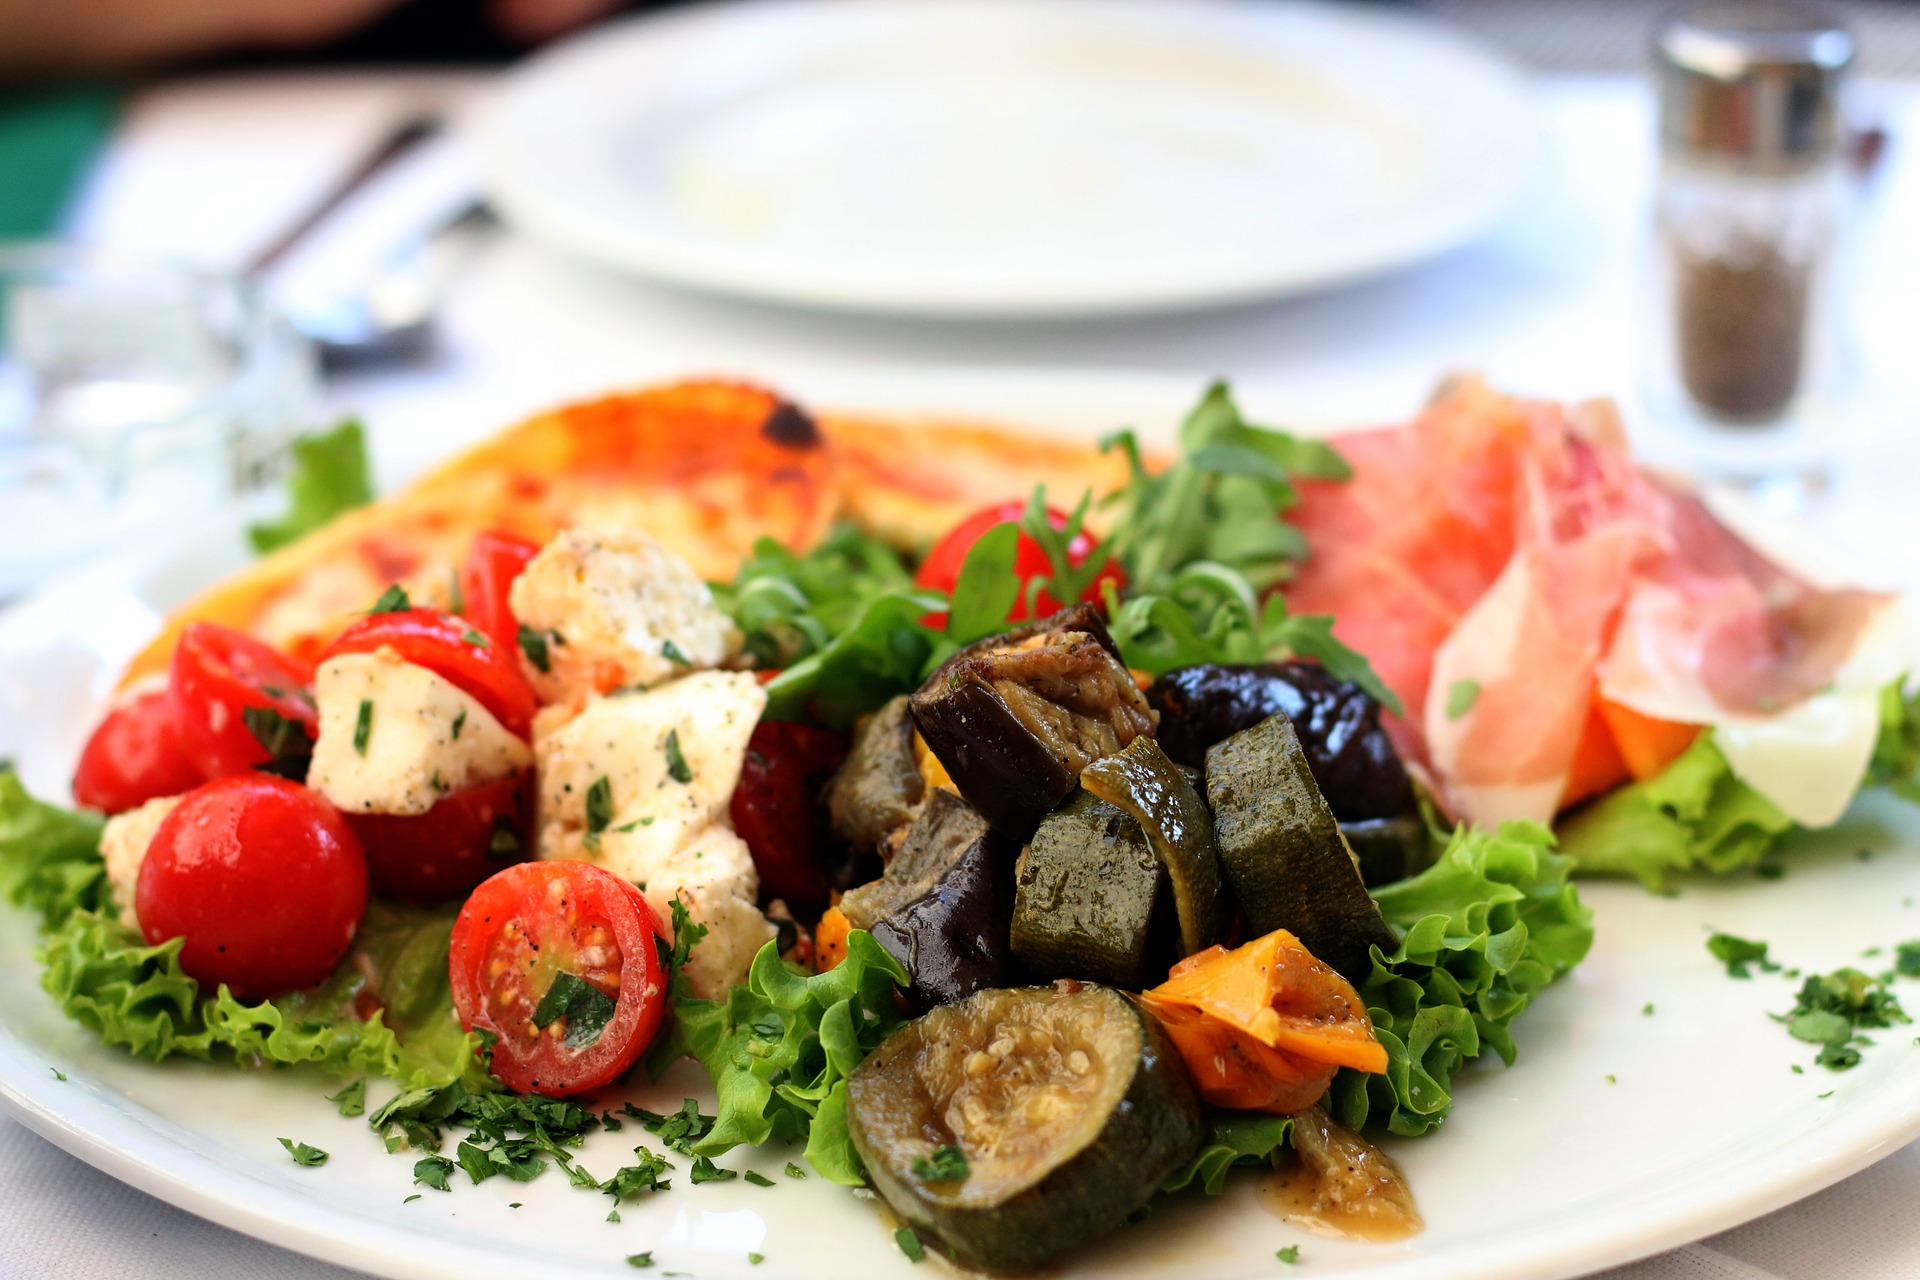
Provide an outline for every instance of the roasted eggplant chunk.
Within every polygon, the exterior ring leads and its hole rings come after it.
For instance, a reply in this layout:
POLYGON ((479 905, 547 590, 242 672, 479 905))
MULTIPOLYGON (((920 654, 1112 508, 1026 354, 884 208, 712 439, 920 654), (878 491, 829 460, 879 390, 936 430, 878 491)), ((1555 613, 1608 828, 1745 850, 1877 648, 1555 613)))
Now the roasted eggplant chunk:
MULTIPOLYGON (((877 1191, 906 1222, 965 1266, 1000 1272, 1029 1270, 1114 1229, 1153 1197, 1169 1173, 1191 1158, 1200 1140, 1201 1112, 1183 1065, 1155 1019, 1118 991, 1064 983, 1061 987, 984 991, 963 1002, 935 1010, 892 1035, 848 1078, 847 1113, 850 1136, 877 1191), (964 1160, 964 1176, 930 1179, 928 1160, 942 1147, 956 1147, 964 1160)), ((949 1157, 943 1167, 956 1170, 962 1162, 949 1157)))
POLYGON ((1148 701, 1160 715, 1159 742, 1171 758, 1188 766, 1201 766, 1210 747, 1281 712, 1292 722, 1317 785, 1338 821, 1355 822, 1417 814, 1418 806, 1409 776, 1380 722, 1381 705, 1356 685, 1333 677, 1317 664, 1299 661, 1245 665, 1198 665, 1172 670, 1155 679, 1147 692, 1148 701))
POLYGON ((1158 980, 1149 970, 1149 945, 1167 877, 1165 869, 1138 822, 1120 809, 1082 790, 1043 820, 1018 861, 1011 940, 1015 958, 1037 978, 1082 978, 1136 991, 1158 980))
POLYGON ((914 757, 912 742, 914 727, 906 695, 899 695, 856 726, 850 752, 824 791, 833 830, 848 843, 855 855, 885 854, 892 834, 912 821, 924 796, 925 784, 914 757))
POLYGON ((1084 604, 1065 609, 1045 620, 965 647, 940 666, 912 697, 911 710, 919 731, 962 795, 1006 835, 1024 842, 1046 816, 1072 792, 1087 764, 1120 751, 1139 736, 1153 734, 1156 718, 1121 659, 1096 607, 1084 604))
POLYGON ((1212 820, 1207 806, 1186 773, 1165 755, 1153 738, 1141 736, 1119 752, 1096 761, 1082 772, 1082 787, 1137 820, 1167 874, 1178 918, 1182 957, 1224 941, 1230 909, 1221 879, 1212 820))
POLYGON ((1009 937, 1014 897, 1012 845, 989 828, 982 815, 955 795, 942 790, 933 792, 881 879, 845 893, 838 905, 852 927, 866 929, 905 966, 912 978, 906 994, 915 1006, 924 1009, 958 1000, 979 990, 1012 982, 1015 968, 1009 937))
POLYGON ((1358 865, 1317 786, 1292 725, 1285 715, 1277 714, 1212 746, 1206 754, 1206 785, 1220 860, 1257 936, 1278 929, 1290 930, 1314 956, 1357 985, 1371 973, 1370 946, 1391 954, 1398 943, 1362 882, 1358 865))

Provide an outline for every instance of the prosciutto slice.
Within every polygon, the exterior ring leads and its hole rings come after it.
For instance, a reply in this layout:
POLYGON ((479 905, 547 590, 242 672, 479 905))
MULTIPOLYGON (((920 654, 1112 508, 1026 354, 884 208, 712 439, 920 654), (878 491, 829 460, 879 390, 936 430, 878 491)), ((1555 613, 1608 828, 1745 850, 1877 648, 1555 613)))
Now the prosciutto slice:
POLYGON ((1406 709, 1388 724, 1403 752, 1426 769, 1457 816, 1477 822, 1553 818, 1600 698, 1657 719, 1703 725, 1749 725, 1788 713, 1830 686, 1889 599, 1863 590, 1822 590, 1773 563, 1715 519, 1698 497, 1635 466, 1611 408, 1516 400, 1469 379, 1449 387, 1411 423, 1341 438, 1355 475, 1346 485, 1306 484, 1296 519, 1309 538, 1313 558, 1288 592, 1290 608, 1334 614, 1336 635, 1368 656, 1406 709))

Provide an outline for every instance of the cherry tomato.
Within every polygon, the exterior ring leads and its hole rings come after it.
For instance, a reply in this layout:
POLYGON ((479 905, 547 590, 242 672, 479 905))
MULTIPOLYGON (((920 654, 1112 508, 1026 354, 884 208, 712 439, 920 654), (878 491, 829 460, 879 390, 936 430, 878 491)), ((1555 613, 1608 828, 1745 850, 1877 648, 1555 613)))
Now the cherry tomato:
POLYGON ((793 910, 812 910, 826 905, 831 887, 819 853, 821 843, 814 800, 821 777, 835 769, 847 753, 847 740, 843 735, 791 721, 763 721, 756 725, 749 740, 739 780, 730 803, 734 828, 747 845, 759 872, 763 896, 784 899, 793 910))
POLYGON ((517 622, 511 610, 509 596, 511 585, 541 548, 538 544, 515 535, 493 531, 483 531, 476 536, 459 577, 463 615, 494 640, 498 646, 511 652, 517 644, 517 622))
POLYGON ((522 842, 529 827, 530 776, 522 774, 467 788, 442 797, 428 812, 416 816, 344 812, 342 816, 365 850, 373 891, 383 898, 428 906, 462 896, 503 866, 522 860, 522 842))
POLYGON ((180 794, 206 780, 180 744, 174 725, 173 703, 167 688, 150 688, 120 699, 96 728, 81 753, 71 788, 77 804, 109 814, 124 812, 156 798, 180 794))
POLYGON ((181 966, 207 989, 224 982, 239 998, 251 1000, 317 984, 330 976, 351 945, 368 900, 368 872, 360 844, 337 812, 316 791, 271 775, 244 774, 211 781, 188 793, 158 827, 141 868, 134 906, 149 945, 182 936, 181 966))
POLYGON ((499 645, 467 621, 436 609, 416 608, 367 616, 350 625, 326 650, 321 661, 343 654, 368 653, 390 646, 404 660, 429 669, 467 692, 491 712, 508 731, 523 738, 529 737, 537 702, 533 689, 522 672, 515 648, 499 645))
MULTIPOLYGON (((917 585, 950 594, 957 583, 965 558, 982 535, 999 524, 1021 521, 1027 504, 1013 500, 980 510, 959 523, 935 545, 914 576, 917 585)), ((1021 582, 1021 590, 1007 618, 1011 623, 1051 614, 1064 606, 1048 592, 1041 589, 1036 599, 1038 615, 1028 609, 1029 583, 1050 574, 1051 566, 1044 549, 1024 530, 1017 537, 1014 569, 1021 582)), ((1125 571, 1116 563, 1109 560, 1082 594, 1081 601, 1098 602, 1104 598, 1104 583, 1111 581, 1117 588, 1125 585, 1125 571)), ((1097 549, 1098 541, 1083 529, 1067 545, 1070 565, 1080 566, 1097 549)), ((1064 512, 1048 508, 1048 522, 1056 529, 1065 529, 1069 518, 1064 512)), ((947 615, 943 612, 927 615, 927 626, 944 627, 947 615)))
POLYGON ((246 709, 268 709, 299 725, 310 739, 317 733, 317 712, 308 690, 312 670, 251 636, 217 624, 196 621, 183 629, 172 658, 169 680, 175 730, 182 749, 207 780, 248 772, 272 757, 245 722, 246 709))
POLYGON ((512 1090, 562 1096, 606 1085, 631 1068, 659 1030, 666 1004, 666 977, 655 942, 666 933, 637 888, 607 871, 583 862, 542 861, 519 864, 496 873, 473 891, 455 923, 450 947, 450 980, 455 1009, 466 1029, 484 1028, 499 1036, 491 1057, 492 1073, 512 1090))

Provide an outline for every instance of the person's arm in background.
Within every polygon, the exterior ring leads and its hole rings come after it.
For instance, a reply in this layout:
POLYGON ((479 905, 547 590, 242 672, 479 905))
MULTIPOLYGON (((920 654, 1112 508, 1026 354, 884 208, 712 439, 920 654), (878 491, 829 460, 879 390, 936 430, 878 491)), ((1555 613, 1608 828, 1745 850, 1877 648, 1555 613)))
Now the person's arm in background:
MULTIPOLYGON (((289 50, 313 47, 341 38, 399 6, 402 0, 0 0, 0 82, 139 70, 239 50, 289 50)), ((619 0, 485 0, 489 18, 506 36, 529 44, 555 36, 622 6, 619 0)))

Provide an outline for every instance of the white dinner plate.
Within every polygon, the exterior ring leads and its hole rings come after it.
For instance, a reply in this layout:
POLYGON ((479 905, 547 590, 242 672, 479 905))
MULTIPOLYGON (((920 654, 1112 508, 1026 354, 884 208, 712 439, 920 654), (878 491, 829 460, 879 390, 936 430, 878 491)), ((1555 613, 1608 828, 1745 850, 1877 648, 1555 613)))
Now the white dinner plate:
MULTIPOLYGON (((1385 1144, 1406 1169, 1429 1225, 1408 1242, 1380 1246, 1313 1237, 1271 1215, 1260 1203, 1258 1175, 1238 1175, 1224 1199, 1168 1199, 1145 1225, 1124 1230, 1049 1271, 1056 1280, 1145 1279, 1271 1280, 1279 1247, 1300 1245, 1296 1275, 1346 1274, 1377 1280, 1556 1280, 1642 1256, 1730 1227, 1833 1183, 1920 1136, 1920 1053, 1911 1027, 1882 1032, 1857 1069, 1831 1074, 1768 1016, 1792 1005, 1795 985, 1776 974, 1736 982, 1705 951, 1709 928, 1767 940, 1780 960, 1813 973, 1852 963, 1877 971, 1895 944, 1920 935, 1920 822, 1908 807, 1876 795, 1861 802, 1838 829, 1796 842, 1783 881, 1690 879, 1673 898, 1610 882, 1582 885, 1598 926, 1593 955, 1516 1020, 1517 1065, 1483 1061, 1456 1078, 1454 1115, 1432 1136, 1385 1144)), ((30 1127, 107 1172, 188 1210, 286 1247, 385 1276, 439 1280, 633 1275, 624 1258, 650 1249, 661 1273, 762 1280, 909 1280, 941 1265, 907 1263, 874 1201, 817 1179, 791 1181, 781 1173, 794 1150, 736 1151, 719 1163, 771 1176, 771 1189, 734 1181, 688 1186, 683 1168, 670 1192, 621 1206, 621 1223, 608 1223, 606 1198, 574 1189, 555 1171, 526 1186, 501 1179, 440 1194, 411 1186, 412 1154, 388 1156, 362 1120, 340 1118, 322 1096, 337 1086, 302 1071, 243 1073, 195 1063, 141 1064, 106 1048, 59 1015, 32 979, 33 928, 24 912, 0 907, 0 1099, 30 1127), (284 1136, 331 1152, 323 1168, 296 1167, 276 1142, 284 1136)), ((154 610, 240 561, 236 539, 212 529, 202 543, 131 574, 70 580, 0 617, 0 746, 39 794, 56 795, 118 666, 158 620, 154 610)), ((996 401, 988 378, 957 381, 969 411, 1071 432, 1108 425, 1120 414, 1159 432, 1196 389, 1143 385, 1131 411, 1113 409, 1113 388, 1088 379, 1081 404, 1062 386, 1009 377, 996 401)), ((690 1093, 712 1102, 698 1071, 685 1063, 661 1086, 634 1085, 624 1096, 666 1111, 690 1093)), ((633 1127, 589 1140, 583 1163, 604 1178, 647 1136, 633 1127)), ((951 410, 935 380, 897 409, 951 410)), ((849 389, 848 401, 881 409, 889 396, 849 389)), ((1920 983, 1898 988, 1920 1014, 1920 983)))
POLYGON ((511 78, 480 129, 491 195, 513 223, 562 249, 667 282, 799 305, 945 316, 1065 316, 1181 309, 1278 296, 1380 273, 1455 246, 1486 229, 1523 186, 1537 148, 1537 126, 1519 75, 1497 57, 1427 19, 1295 0, 748 0, 640 17, 598 29, 539 56, 511 78))

